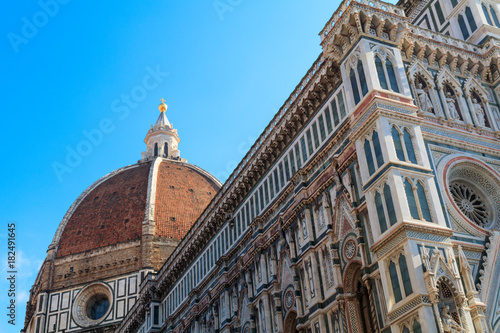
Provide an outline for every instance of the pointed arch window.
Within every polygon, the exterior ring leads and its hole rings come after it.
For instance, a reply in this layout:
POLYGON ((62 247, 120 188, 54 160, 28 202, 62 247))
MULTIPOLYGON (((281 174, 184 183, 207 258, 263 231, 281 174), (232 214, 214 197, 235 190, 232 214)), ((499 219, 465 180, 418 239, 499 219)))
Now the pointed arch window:
POLYGON ((404 187, 407 200, 410 212, 411 218, 418 220, 432 221, 431 214, 424 186, 420 180, 416 181, 416 187, 407 177, 404 182, 404 187))
POLYGON ((386 183, 381 191, 375 191, 375 204, 378 218, 380 226, 381 233, 384 233, 388 228, 388 221, 390 226, 394 225, 397 221, 390 186, 386 183))
POLYGON ((154 156, 157 157, 158 155, 158 143, 155 143, 154 148, 154 156))
POLYGON ((165 142, 164 145, 164 157, 168 157, 168 143, 165 142))
POLYGON ((421 328, 419 321, 415 320, 413 326, 413 333, 422 333, 421 328))
POLYGON ((488 24, 491 25, 493 25, 492 20, 490 16, 490 12, 489 14, 488 9, 484 3, 482 3, 481 6, 486 19, 488 24))
POLYGON ((399 267, 401 272, 401 276, 403 284, 404 290, 406 296, 410 295, 413 292, 412 289, 410 278, 407 266, 406 258, 402 253, 399 258, 399 267))
POLYGON ((377 131, 374 131, 370 137, 365 139, 364 144, 365 158, 366 158, 368 170, 371 176, 376 170, 382 166, 384 162, 380 142, 379 137, 377 131))
POLYGON ((389 273, 393 292, 394 298, 396 303, 402 300, 402 296, 399 282, 398 273, 396 268, 396 264, 392 261, 391 260, 389 267, 389 273))
POLYGON ((384 67, 382 61, 378 55, 376 56, 375 57, 375 62, 378 76, 381 88, 384 89, 388 89, 388 86, 386 78, 384 71, 384 67))
POLYGON ((350 73, 350 78, 352 91, 355 104, 359 103, 362 97, 363 97, 368 93, 368 89, 364 70, 363 65, 360 59, 358 59, 357 63, 355 68, 351 68, 350 73))
POLYGON ((469 24, 470 30, 471 28, 471 33, 475 32, 477 30, 477 26, 473 15, 471 10, 470 7, 466 7, 465 10, 466 16, 469 24))
POLYGON ((375 168, 374 163, 372 149, 371 150, 371 145, 368 139, 365 139, 364 146, 365 155, 367 162, 368 170, 370 175, 374 173, 375 172, 375 168))
POLYGON ((352 86, 353 95, 355 103, 355 104, 359 103, 360 99, 360 97, 357 80, 356 75, 353 69, 351 69, 350 74, 351 88, 352 86))
POLYGON ((396 75, 396 70, 395 72, 394 66, 390 59, 387 57, 383 59, 381 57, 378 53, 375 57, 375 62, 378 78, 382 89, 391 90, 395 92, 400 92, 396 75))
POLYGON ((457 16, 457 20, 459 24, 464 40, 467 40, 477 29, 477 25, 471 10, 470 7, 465 7, 465 8, 464 12, 463 12, 457 16), (467 19, 464 19, 464 15, 465 17, 467 19))
POLYGON ((500 28, 500 22, 496 12, 492 5, 490 5, 490 12, 494 22, 496 26, 500 28))
POLYGON ((413 293, 411 282, 406 259, 404 254, 402 253, 392 258, 389 264, 389 275, 393 292, 394 299, 396 303, 400 301, 403 297, 407 297, 413 293))
POLYGON ((467 27, 465 23, 465 21, 462 15, 460 13, 457 18, 459 24, 463 37, 464 40, 467 40, 470 36, 470 34, 467 27))
POLYGON ((397 158, 401 161, 405 161, 417 164, 416 156, 413 144, 412 136, 407 128, 406 128, 401 132, 399 128, 395 124, 392 127, 391 133, 395 147, 396 153, 397 158))

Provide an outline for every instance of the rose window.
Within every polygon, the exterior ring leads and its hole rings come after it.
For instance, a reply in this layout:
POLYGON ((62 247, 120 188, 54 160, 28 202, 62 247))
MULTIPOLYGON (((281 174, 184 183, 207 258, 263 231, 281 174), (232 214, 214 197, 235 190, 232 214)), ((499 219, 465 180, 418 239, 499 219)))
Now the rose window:
POLYGON ((350 240, 346 243, 345 248, 345 254, 346 258, 350 260, 351 259, 355 256, 356 252, 356 245, 354 241, 352 240, 350 240))
POLYGON ((489 218, 488 210, 483 200, 475 191, 463 184, 455 183, 450 184, 450 192, 454 201, 464 215, 465 215, 472 221, 481 227, 485 227, 488 223, 488 216, 489 218))
POLYGON ((285 305, 287 309, 290 309, 294 304, 294 295, 292 291, 290 289, 285 295, 285 305))

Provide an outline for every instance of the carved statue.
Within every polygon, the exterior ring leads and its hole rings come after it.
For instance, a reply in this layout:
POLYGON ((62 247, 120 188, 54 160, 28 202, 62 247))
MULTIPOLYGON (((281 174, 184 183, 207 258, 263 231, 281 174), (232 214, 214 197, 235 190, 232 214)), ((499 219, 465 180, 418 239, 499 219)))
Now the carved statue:
POLYGON ((473 102, 473 110, 476 115, 477 121, 478 121, 478 125, 484 127, 485 125, 485 117, 484 110, 482 106, 475 97, 472 102, 473 102))
POLYGON ((302 217, 302 229, 303 239, 307 238, 308 237, 307 228, 306 218, 304 217, 302 217))
POLYGON ((449 310, 450 310, 448 305, 447 305, 442 308, 442 309, 440 314, 443 327, 443 331, 446 333, 449 333, 462 332, 462 328, 457 324, 449 312, 449 310))
POLYGON ((433 110, 433 106, 428 94, 427 93, 423 88, 423 86, 421 82, 420 81, 417 85, 417 89, 416 90, 420 104, 421 108, 424 112, 432 112, 433 110))
POLYGON ((233 313, 237 313, 238 309, 238 296, 237 287, 234 287, 232 295, 232 309, 233 313))
POLYGON ((446 101, 451 119, 459 119, 460 117, 458 112, 456 108, 455 101, 451 94, 448 92, 446 95, 446 101))

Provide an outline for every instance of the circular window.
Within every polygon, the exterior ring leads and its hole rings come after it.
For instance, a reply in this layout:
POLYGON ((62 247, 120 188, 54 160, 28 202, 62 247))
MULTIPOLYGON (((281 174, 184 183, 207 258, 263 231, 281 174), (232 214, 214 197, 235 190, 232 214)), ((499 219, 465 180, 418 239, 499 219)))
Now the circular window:
POLYGON ((439 163, 437 172, 442 175, 447 190, 445 196, 449 210, 452 226, 462 228, 474 235, 482 236, 484 231, 480 229, 487 229, 497 228, 500 224, 500 178, 496 170, 483 162, 468 156, 462 156, 454 154, 443 158, 439 163))
POLYGON ((95 283, 86 287, 79 292, 74 303, 72 311, 75 322, 79 325, 85 327, 91 327, 99 324, 109 315, 113 298, 112 292, 108 285, 101 283, 95 283))
POLYGON ((294 304, 294 295, 292 290, 288 290, 285 295, 285 305, 288 311, 294 304))
POLYGON ((471 221, 484 228, 488 223, 489 213, 484 201, 478 193, 471 188, 464 184, 456 183, 457 182, 450 184, 450 192, 454 201, 463 214, 467 216, 471 221))
POLYGON ((351 259, 356 255, 356 242, 355 244, 354 240, 351 239, 349 240, 348 240, 345 246, 345 254, 346 258, 350 260, 351 259))
POLYGON ((109 307, 109 300, 106 295, 100 294, 93 296, 87 303, 87 317, 93 320, 97 320, 103 317, 106 313, 109 307))

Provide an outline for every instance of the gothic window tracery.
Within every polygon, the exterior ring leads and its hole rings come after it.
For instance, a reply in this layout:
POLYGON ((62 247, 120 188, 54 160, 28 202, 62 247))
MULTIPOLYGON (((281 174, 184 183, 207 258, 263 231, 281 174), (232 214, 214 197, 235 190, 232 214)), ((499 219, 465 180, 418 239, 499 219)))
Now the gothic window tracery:
POLYGON ((403 296, 406 297, 413 293, 412 287, 406 259, 403 253, 400 253, 391 259, 388 266, 389 270, 389 274, 390 282, 392 289, 395 303, 397 303, 403 299, 403 296))
POLYGON ((379 53, 375 55, 375 62, 377 73, 381 88, 387 90, 391 90, 398 93, 400 92, 396 75, 396 71, 393 63, 389 57, 379 53))
POLYGON ((375 204, 377 212, 378 219, 380 224, 381 233, 384 233, 388 228, 388 221, 391 227, 393 225, 397 222, 397 218, 395 213, 390 186, 386 183, 384 186, 375 193, 375 204))
POLYGON ((467 40, 477 29, 477 25, 471 10, 470 7, 466 6, 464 11, 457 16, 457 20, 459 24, 464 40, 467 40))
POLYGON ((404 187, 410 212, 411 218, 418 220, 424 220, 430 222, 432 221, 432 219, 425 188, 423 182, 420 180, 413 181, 408 178, 405 178, 404 183, 404 187))
POLYGON ((371 175, 378 169, 382 166, 384 162, 378 133, 377 131, 373 131, 372 135, 366 138, 364 144, 365 158, 366 158, 369 175, 371 175))
POLYGON ((362 97, 363 97, 368 93, 368 89, 364 70, 363 65, 359 58, 356 64, 356 66, 351 67, 349 77, 350 75, 351 86, 353 93, 355 104, 359 103, 362 97))
POLYGON ((493 6, 494 5, 482 3, 481 6, 486 19, 488 24, 492 26, 495 26, 500 28, 500 20, 499 22, 498 16, 493 6))
POLYGON ((454 201, 462 212, 464 214, 472 221, 478 225, 484 228, 488 224, 489 212, 483 200, 480 195, 466 185, 462 183, 455 182, 450 185, 450 192, 454 201))
POLYGON ((396 152, 397 158, 401 161, 405 161, 417 164, 417 160, 413 143, 412 136, 407 128, 401 129, 393 124, 391 132, 396 152))

